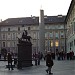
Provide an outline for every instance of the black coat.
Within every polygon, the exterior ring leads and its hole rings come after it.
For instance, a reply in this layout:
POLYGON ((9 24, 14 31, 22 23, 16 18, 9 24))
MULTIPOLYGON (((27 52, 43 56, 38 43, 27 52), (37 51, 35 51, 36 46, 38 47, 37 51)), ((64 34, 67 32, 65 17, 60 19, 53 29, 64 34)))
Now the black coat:
POLYGON ((50 54, 47 54, 46 57, 46 66, 51 67, 53 66, 53 61, 50 54))
POLYGON ((11 63, 12 61, 12 56, 9 52, 7 57, 8 59, 8 63, 11 63))

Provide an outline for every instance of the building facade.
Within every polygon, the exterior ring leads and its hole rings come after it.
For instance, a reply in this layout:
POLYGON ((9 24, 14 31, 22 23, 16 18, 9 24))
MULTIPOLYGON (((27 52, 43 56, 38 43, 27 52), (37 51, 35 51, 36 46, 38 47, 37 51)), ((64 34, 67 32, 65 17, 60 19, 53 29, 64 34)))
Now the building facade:
MULTIPOLYGON (((33 38, 31 39, 32 45, 32 49, 34 53, 35 51, 38 52, 39 50, 39 17, 31 16, 32 17, 17 18, 10 18, 5 20, 0 23, 0 52, 2 48, 3 49, 4 48, 8 51, 10 51, 14 53, 17 53, 17 50, 18 38, 20 38, 22 34, 24 29, 28 31, 28 35, 29 35, 33 38)), ((57 16, 44 16, 45 33, 45 50, 51 50, 51 51, 56 53, 57 49, 59 51, 64 50, 65 52, 66 46, 66 40, 65 42, 66 36, 65 38, 66 28, 64 20, 65 22, 65 16, 59 15, 57 16)))
POLYGON ((72 0, 67 14, 66 19, 65 17, 67 28, 67 52, 72 51, 74 51, 74 55, 75 53, 75 0, 72 0))

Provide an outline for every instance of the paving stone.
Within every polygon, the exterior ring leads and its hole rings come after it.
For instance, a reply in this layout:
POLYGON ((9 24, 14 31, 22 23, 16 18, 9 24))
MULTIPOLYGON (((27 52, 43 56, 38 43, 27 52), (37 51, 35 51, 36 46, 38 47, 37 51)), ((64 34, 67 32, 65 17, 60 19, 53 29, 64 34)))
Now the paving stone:
MULTIPOLYGON (((46 64, 44 60, 42 60, 40 64, 41 65, 36 66, 34 65, 35 63, 33 60, 33 66, 32 67, 28 67, 21 69, 23 70, 19 70, 16 68, 13 69, 15 70, 11 70, 9 71, 5 66, 7 65, 7 61, 3 62, 5 61, 0 61, 0 75, 48 75, 45 71, 47 68, 46 64)), ((54 66, 52 67, 52 71, 53 75, 75 75, 75 60, 70 60, 72 61, 68 60, 58 61, 59 60, 54 60, 54 66)))

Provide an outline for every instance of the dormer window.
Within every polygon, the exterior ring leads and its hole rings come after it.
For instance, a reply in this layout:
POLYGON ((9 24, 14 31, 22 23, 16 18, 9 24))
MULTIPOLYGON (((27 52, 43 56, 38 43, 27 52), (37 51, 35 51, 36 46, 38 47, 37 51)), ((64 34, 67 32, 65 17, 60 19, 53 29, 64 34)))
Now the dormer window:
POLYGON ((58 15, 58 18, 62 18, 63 16, 62 15, 58 15))

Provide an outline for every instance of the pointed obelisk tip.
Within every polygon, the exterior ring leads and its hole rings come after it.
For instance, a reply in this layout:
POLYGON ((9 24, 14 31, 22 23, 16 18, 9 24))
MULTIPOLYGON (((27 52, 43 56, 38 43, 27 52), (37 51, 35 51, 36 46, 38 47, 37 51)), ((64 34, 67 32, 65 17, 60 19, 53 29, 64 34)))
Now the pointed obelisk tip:
POLYGON ((42 5, 40 6, 40 10, 43 10, 42 5))

